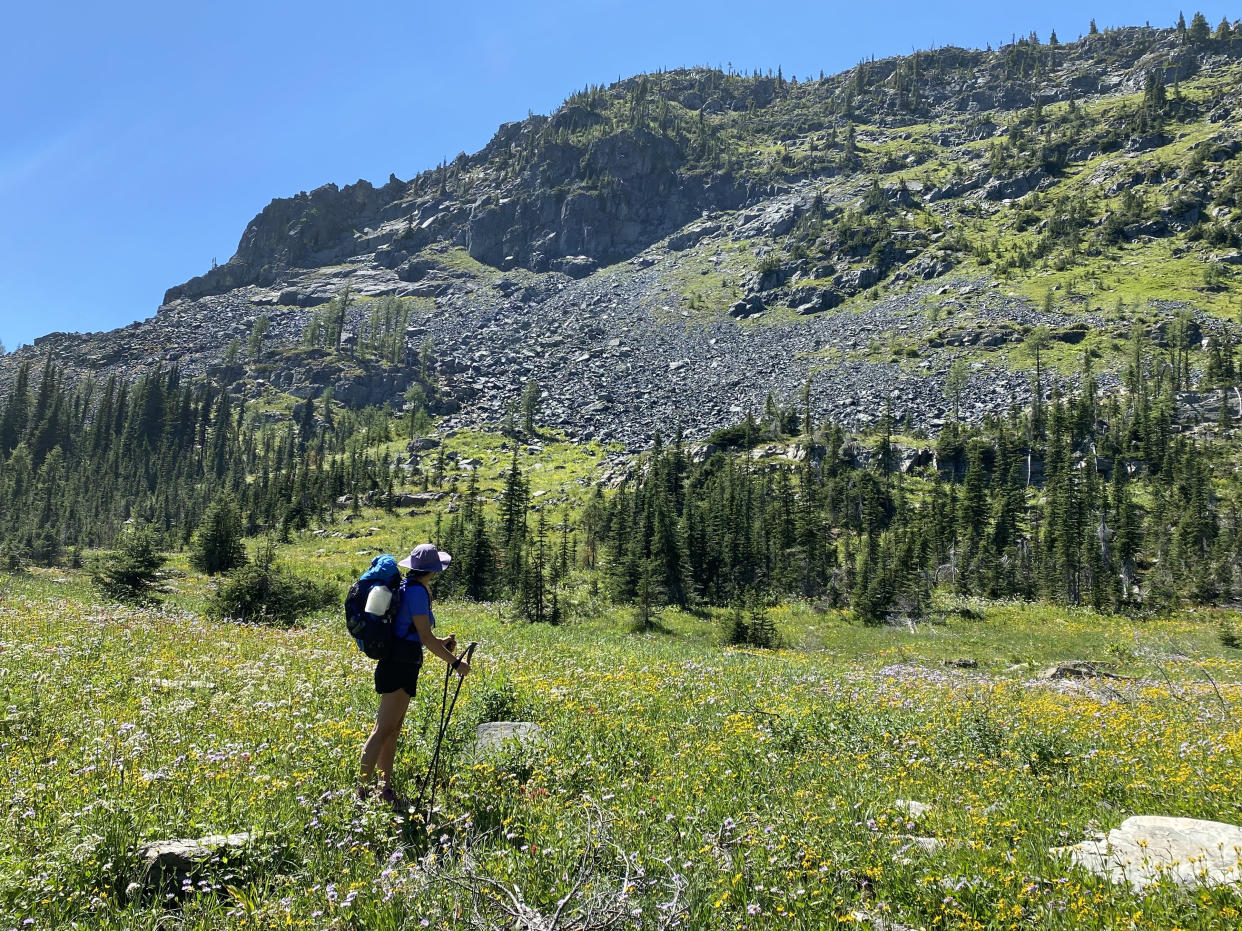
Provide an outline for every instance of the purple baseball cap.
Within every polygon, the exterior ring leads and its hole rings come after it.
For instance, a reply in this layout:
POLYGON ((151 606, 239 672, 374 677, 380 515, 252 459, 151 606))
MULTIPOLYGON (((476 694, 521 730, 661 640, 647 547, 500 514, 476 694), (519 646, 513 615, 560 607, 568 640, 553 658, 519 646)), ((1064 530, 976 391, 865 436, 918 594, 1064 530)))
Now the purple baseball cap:
POLYGON ((439 572, 447 568, 453 558, 447 553, 439 551, 435 545, 430 543, 424 543, 416 547, 407 558, 399 562, 398 566, 420 572, 439 572))

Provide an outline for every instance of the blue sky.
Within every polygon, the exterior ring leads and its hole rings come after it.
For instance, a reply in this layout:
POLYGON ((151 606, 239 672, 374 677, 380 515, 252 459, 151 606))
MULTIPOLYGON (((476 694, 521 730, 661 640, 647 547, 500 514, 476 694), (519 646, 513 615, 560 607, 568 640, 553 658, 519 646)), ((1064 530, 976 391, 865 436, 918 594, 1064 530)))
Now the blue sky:
MULTIPOLYGON (((782 67, 786 76, 837 72, 868 56, 882 57, 940 45, 997 46, 1032 30, 1068 41, 1085 32, 1092 16, 1100 26, 1175 22, 1177 7, 1141 2, 1005 4, 689 2, 459 3, 303 2, 40 2, 13 0, 0 37, 0 297, 0 341, 10 349, 52 330, 104 330, 153 315, 165 290, 231 257, 245 224, 271 200, 330 182, 386 181, 390 172, 402 178, 485 144, 499 123, 553 110, 574 89, 661 67, 731 63, 738 69, 782 67)), ((1202 8, 1214 26, 1226 8, 1202 8)))

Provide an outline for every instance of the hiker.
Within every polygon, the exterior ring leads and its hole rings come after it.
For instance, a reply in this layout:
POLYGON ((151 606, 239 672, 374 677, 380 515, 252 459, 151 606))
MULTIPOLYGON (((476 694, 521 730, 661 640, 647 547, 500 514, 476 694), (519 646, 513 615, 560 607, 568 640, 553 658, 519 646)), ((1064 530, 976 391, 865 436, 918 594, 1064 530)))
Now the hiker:
POLYGON ((392 786, 392 775, 397 741, 410 700, 415 694, 424 648, 445 661, 464 679, 471 669, 467 660, 455 657, 456 637, 438 638, 431 632, 435 624, 428 584, 451 563, 451 556, 438 550, 434 544, 426 543, 418 546, 397 565, 408 570, 399 590, 400 603, 393 623, 394 647, 391 655, 378 661, 374 673, 375 687, 380 699, 375 725, 362 750, 358 797, 363 800, 370 794, 377 769, 381 780, 380 798, 396 806, 400 801, 392 786))

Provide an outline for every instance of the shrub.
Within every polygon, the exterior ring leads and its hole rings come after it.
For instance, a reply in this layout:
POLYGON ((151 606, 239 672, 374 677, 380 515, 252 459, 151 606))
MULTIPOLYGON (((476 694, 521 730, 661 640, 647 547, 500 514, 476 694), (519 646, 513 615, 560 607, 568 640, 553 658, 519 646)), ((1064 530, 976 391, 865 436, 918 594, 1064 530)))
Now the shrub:
POLYGON ((59 564, 61 556, 61 543, 54 527, 47 526, 31 534, 27 550, 27 555, 34 564, 44 566, 54 566, 59 564))
POLYGON ((6 540, 0 543, 0 570, 11 572, 21 572, 24 568, 24 563, 21 552, 11 541, 6 540))
POLYGON ((780 637, 775 625, 764 609, 762 602, 753 594, 744 602, 739 600, 725 617, 723 623, 723 639, 727 645, 750 646, 766 649, 773 649, 780 646, 780 637))
POLYGON ((1205 289, 1213 291, 1224 289, 1228 285, 1229 277, 1223 266, 1214 262, 1204 266, 1203 275, 1203 280, 1205 289))
POLYGON ((630 626, 630 633, 644 633, 659 629, 660 610, 656 603, 659 593, 653 579, 656 570, 653 563, 649 563, 645 568, 639 581, 630 626))
POLYGON ((504 679, 500 679, 489 687, 483 694, 480 703, 480 723, 512 720, 517 712, 518 700, 516 691, 511 683, 504 679))
POLYGON ((308 579, 275 564, 273 548, 268 545, 263 547, 254 562, 240 567, 226 574, 208 600, 207 615, 214 619, 226 619, 290 625, 311 612, 334 603, 342 595, 333 583, 308 579))
POLYGON ((756 269, 760 276, 779 271, 782 266, 782 260, 779 254, 772 252, 764 256, 757 264, 756 269))
POLYGON ((1054 732, 1035 732, 1022 735, 1016 739, 1014 748, 1025 767, 1035 776, 1067 775, 1074 758, 1075 749, 1065 735, 1054 732))
POLYGON ((718 429, 709 436, 707 443, 725 448, 736 448, 747 449, 752 448, 763 441, 762 433, 754 423, 743 422, 738 424, 718 429))
POLYGON ((167 558, 159 549, 157 536, 150 527, 142 527, 124 531, 118 539, 116 549, 95 557, 90 570, 93 583, 110 597, 125 601, 149 601, 159 589, 160 572, 167 558))

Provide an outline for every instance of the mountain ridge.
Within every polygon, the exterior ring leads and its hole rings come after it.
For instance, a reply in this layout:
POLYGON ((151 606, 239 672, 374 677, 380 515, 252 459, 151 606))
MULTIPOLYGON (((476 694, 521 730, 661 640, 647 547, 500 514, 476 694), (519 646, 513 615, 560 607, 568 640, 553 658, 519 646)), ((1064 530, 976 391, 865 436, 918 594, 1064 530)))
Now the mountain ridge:
MULTIPOLYGON (((1046 105, 1090 94, 1139 92, 1152 69, 1161 66, 1166 85, 1193 77, 1202 67, 1200 50, 1178 43, 1176 30, 1127 27, 1046 48, 1060 50, 1063 79, 1021 88, 1007 82, 998 91, 990 74, 976 79, 975 85, 926 82, 916 106, 903 113, 899 87, 856 111, 841 102, 854 75, 865 67, 869 87, 890 82, 906 63, 917 72, 919 56, 929 59, 924 70, 1014 68, 1014 58, 1029 51, 1029 38, 994 52, 948 47, 861 63, 856 68, 800 85, 769 76, 745 76, 702 68, 680 69, 659 73, 663 102, 673 98, 684 108, 704 115, 770 106, 779 93, 798 93, 797 88, 811 88, 809 94, 839 108, 822 122, 842 128, 856 115, 891 128, 918 123, 918 117, 940 111, 981 112, 1031 107, 1038 96, 1046 105), (1081 59, 1102 44, 1128 54, 1109 66, 1124 74, 1094 76, 1081 59)), ((389 222, 411 216, 417 228, 416 242, 437 225, 446 225, 440 206, 453 201, 444 194, 427 196, 426 186, 451 169, 443 165, 403 183, 394 175, 379 189, 364 179, 343 187, 330 183, 292 197, 273 199, 247 226, 234 256, 227 263, 168 290, 163 303, 221 292, 249 284, 273 283, 297 259, 344 257, 344 243, 324 241, 366 221, 389 222), (405 204, 416 208, 406 215, 400 211, 405 204)), ((555 113, 502 124, 487 145, 473 155, 460 154, 451 167, 458 171, 488 167, 537 134, 556 136, 588 130, 604 121, 598 112, 580 102, 604 95, 637 97, 651 75, 635 75, 603 88, 572 94, 555 113)), ((496 254, 493 230, 498 205, 483 202, 492 191, 484 190, 468 216, 469 228, 464 234, 448 224, 474 258, 499 267, 509 257, 496 254)), ((755 172, 745 170, 708 191, 705 209, 730 209, 754 197, 755 172), (737 189, 737 181, 748 182, 749 188, 737 189)), ((619 161, 639 148, 624 129, 610 138, 619 161)), ((582 151, 577 181, 588 183, 600 153, 582 151)), ((573 166, 557 164, 553 156, 534 167, 562 182, 573 166)), ((646 152, 645 168, 662 161, 689 162, 684 153, 646 152)), ((1236 55, 1239 43, 1232 40, 1208 51, 1236 55)), ((374 237, 360 237, 366 245, 388 246, 374 237)), ((557 257, 576 254, 577 239, 557 257)), ((646 132, 647 149, 659 138, 646 132)), ((690 163, 691 173, 704 171, 700 163, 690 163)), ((663 237, 649 234, 647 245, 663 237)), ((630 255, 589 257, 625 259, 630 255)))
POLYGON ((1196 40, 1173 29, 1126 27, 1062 44, 1029 36, 993 52, 948 48, 874 61, 817 81, 689 68, 638 76, 572 94, 554 114, 502 125, 484 148, 403 182, 394 175, 381 188, 364 181, 274 200, 249 223, 230 261, 169 290, 155 318, 109 334, 41 337, 25 356, 49 353, 74 376, 176 363, 191 374, 232 375, 241 394, 273 389, 310 397, 328 387, 347 404, 402 404, 402 370, 429 338, 444 388, 438 411, 452 424, 497 423, 530 378, 544 386, 549 421, 632 448, 679 423, 700 436, 811 382, 817 415, 863 427, 886 400, 917 427, 933 430, 954 405, 946 388, 953 365, 968 365, 974 420, 1031 396, 1022 345, 1034 327, 1047 326, 1066 348, 1052 378, 1075 371, 1069 347, 1097 355, 1107 385, 1120 340, 1137 324, 1159 339, 1187 314, 1201 340, 1237 341, 1229 303, 1236 292, 1238 170, 1237 81, 1242 34, 1196 40), (383 373, 357 373, 347 359, 311 380, 290 353, 323 317, 340 310, 334 353, 353 357, 380 302, 400 302, 407 319, 401 355, 383 373), (261 316, 269 322, 266 356, 224 366, 230 340, 245 340, 261 316), (1097 295, 1117 293, 1111 309, 1097 295))

